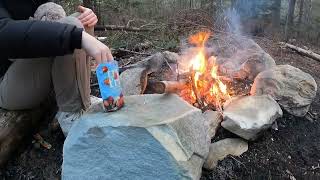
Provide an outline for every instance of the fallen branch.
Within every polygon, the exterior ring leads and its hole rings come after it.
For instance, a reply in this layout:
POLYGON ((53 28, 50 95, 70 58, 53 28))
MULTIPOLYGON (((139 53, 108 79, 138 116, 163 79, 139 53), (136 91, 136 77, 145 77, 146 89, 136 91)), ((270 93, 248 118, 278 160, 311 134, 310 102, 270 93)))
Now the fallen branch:
POLYGON ((107 37, 97 37, 97 40, 102 41, 100 42, 104 42, 107 41, 107 37))
POLYGON ((315 53, 312 51, 303 49, 299 47, 295 46, 294 45, 282 42, 279 44, 283 45, 283 46, 291 49, 294 50, 300 54, 308 57, 318 61, 320 62, 320 55, 316 53, 315 53))
POLYGON ((151 31, 150 29, 146 29, 134 27, 121 26, 113 25, 106 25, 102 26, 97 26, 95 27, 95 31, 105 31, 109 30, 116 31, 125 31, 140 32, 146 32, 151 31))
POLYGON ((111 50, 114 52, 118 51, 125 52, 133 54, 141 55, 145 56, 149 56, 152 54, 148 53, 143 53, 135 51, 127 50, 129 49, 120 48, 118 49, 111 50))
POLYGON ((43 115, 48 111, 48 107, 43 106, 35 110, 25 111, 7 111, 0 108, 0 167, 3 167, 12 156, 17 152, 23 150, 26 144, 32 141, 28 141, 28 137, 30 137, 38 128, 41 122, 43 122, 43 115))

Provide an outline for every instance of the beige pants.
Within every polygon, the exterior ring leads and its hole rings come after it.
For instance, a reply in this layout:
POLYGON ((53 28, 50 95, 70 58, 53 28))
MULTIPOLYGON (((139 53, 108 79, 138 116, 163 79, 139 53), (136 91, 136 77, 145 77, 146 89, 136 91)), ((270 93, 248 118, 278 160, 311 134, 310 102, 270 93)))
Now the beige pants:
POLYGON ((90 104, 90 59, 83 50, 75 50, 74 54, 50 58, 26 59, 22 59, 12 60, 14 61, 7 71, 0 84, 0 107, 9 110, 18 110, 31 109, 40 105, 48 96, 53 89, 56 96, 56 100, 60 111, 69 112, 73 112, 88 108, 90 104))

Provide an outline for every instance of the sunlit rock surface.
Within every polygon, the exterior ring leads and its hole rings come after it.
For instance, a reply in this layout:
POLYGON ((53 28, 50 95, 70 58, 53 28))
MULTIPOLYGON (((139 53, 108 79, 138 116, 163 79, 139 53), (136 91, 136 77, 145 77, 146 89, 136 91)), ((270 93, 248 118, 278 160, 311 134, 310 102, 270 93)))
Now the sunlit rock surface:
POLYGON ((271 127, 275 120, 283 115, 281 108, 278 104, 271 96, 267 95, 261 96, 249 96, 233 98, 228 102, 224 105, 224 109, 223 116, 224 121, 221 123, 222 127, 235 134, 247 140, 253 140, 257 139, 260 133, 265 130, 271 127))

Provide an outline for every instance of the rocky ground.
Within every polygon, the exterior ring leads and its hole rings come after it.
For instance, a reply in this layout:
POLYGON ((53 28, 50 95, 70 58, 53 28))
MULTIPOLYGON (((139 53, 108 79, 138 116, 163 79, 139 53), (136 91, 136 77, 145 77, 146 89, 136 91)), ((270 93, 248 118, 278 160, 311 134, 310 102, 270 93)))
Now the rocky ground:
MULTIPOLYGON (((202 179, 272 179, 305 179, 312 178, 316 179, 320 178, 320 156, 318 152, 320 152, 320 119, 314 119, 311 121, 305 118, 298 118, 285 113, 284 117, 278 120, 278 130, 269 130, 256 142, 249 143, 249 150, 240 157, 234 157, 230 156, 220 162, 214 171, 203 171, 202 179)), ((48 150, 36 147, 32 143, 32 137, 30 137, 30 141, 22 153, 14 159, 10 161, 6 167, 0 171, 0 175, 1 179, 60 179, 62 159, 62 152, 64 137, 60 130, 52 132, 47 131, 47 124, 43 124, 42 134, 46 141, 52 144, 52 148, 48 150)), ((320 68, 320 63, 311 59, 303 57, 289 50, 278 48, 280 46, 270 40, 260 39, 255 39, 259 45, 275 59, 277 64, 289 64, 311 74, 319 86, 320 82, 319 70, 320 68)), ((214 142, 227 137, 236 137, 234 135, 221 128, 213 140, 214 142)), ((318 95, 312 105, 311 112, 320 115, 320 96, 318 95)))

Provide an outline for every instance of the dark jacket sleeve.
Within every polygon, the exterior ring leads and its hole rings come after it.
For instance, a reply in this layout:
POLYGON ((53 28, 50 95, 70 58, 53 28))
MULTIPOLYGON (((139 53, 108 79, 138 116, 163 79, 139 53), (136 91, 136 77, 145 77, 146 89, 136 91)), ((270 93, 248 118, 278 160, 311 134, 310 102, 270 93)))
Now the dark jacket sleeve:
POLYGON ((0 47, 1 57, 14 58, 32 58, 43 57, 58 56, 67 54, 71 53, 76 49, 81 49, 82 32, 83 30, 72 25, 57 23, 40 21, 20 20, 15 20, 11 19, 9 14, 0 0, 0 47))

